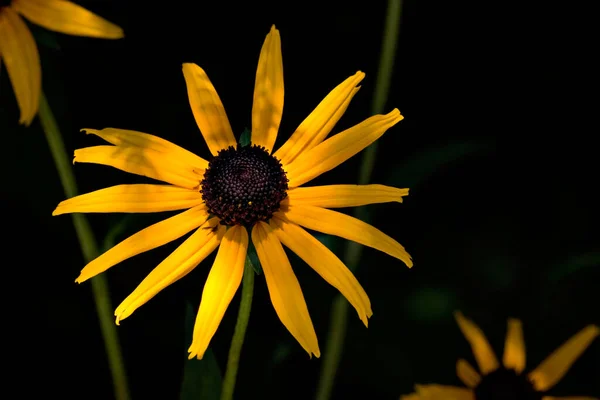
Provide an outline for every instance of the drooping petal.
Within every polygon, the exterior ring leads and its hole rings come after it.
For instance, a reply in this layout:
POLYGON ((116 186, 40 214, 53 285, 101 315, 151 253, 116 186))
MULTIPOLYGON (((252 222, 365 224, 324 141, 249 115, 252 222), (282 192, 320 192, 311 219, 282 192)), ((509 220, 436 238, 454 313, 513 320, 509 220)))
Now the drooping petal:
POLYGON ((0 13, 0 59, 5 64, 20 110, 20 118, 19 123, 29 126, 38 111, 41 91, 41 69, 38 51, 34 38, 25 23, 11 7, 3 7, 0 13))
POLYGON ((219 223, 218 218, 212 218, 206 222, 199 228, 173 252, 152 271, 140 284, 115 310, 116 321, 117 325, 124 319, 131 315, 134 311, 152 298, 163 289, 185 276, 190 272, 203 260, 217 248, 225 232, 225 227, 219 223))
POLYGON ((273 25, 263 44, 260 55, 257 69, 252 111, 252 143, 257 145, 264 146, 270 152, 272 151, 277 135, 283 111, 284 97, 283 62, 282 63, 281 43, 279 31, 273 25))
POLYGON ((183 72, 186 84, 190 106, 196 122, 212 154, 217 155, 218 151, 226 148, 230 146, 236 146, 236 142, 227 116, 221 100, 212 84, 203 69, 197 65, 192 63, 183 63, 183 72))
POLYGON ((508 369, 513 369, 519 374, 524 370, 526 363, 525 343, 523 337, 522 322, 516 319, 508 319, 508 327, 504 349, 503 362, 504 366, 508 369))
POLYGON ((529 377, 537 391, 545 391, 549 389, 559 382, 573 364, 600 333, 600 327, 593 325, 589 325, 572 337, 560 347, 552 353, 529 374, 529 377))
POLYGON ((583 396, 570 396, 562 397, 548 396, 544 396, 543 395, 542 400, 599 400, 599 399, 595 397, 583 396))
POLYGON ((369 118, 361 123, 338 134, 324 141, 310 150, 299 155, 292 163, 284 166, 289 180, 289 188, 295 188, 336 167, 371 144, 384 134, 389 129, 404 118, 397 109, 395 109, 386 115, 377 115, 369 118))
POLYGON ((275 213, 277 217, 297 224, 309 229, 324 233, 341 237, 381 251, 404 262, 408 267, 412 267, 412 261, 410 256, 402 246, 398 242, 374 227, 358 219, 342 213, 318 207, 310 206, 290 206, 275 213))
POLYGON ((202 177, 191 168, 183 163, 175 157, 171 155, 165 155, 149 149, 138 147, 124 146, 101 145, 75 150, 74 162, 88 163, 92 163, 111 166, 129 173, 135 174, 166 182, 178 186, 190 189, 198 188, 202 177))
POLYGON ((359 89, 357 86, 365 76, 364 72, 358 71, 357 73, 348 78, 329 93, 300 125, 292 135, 273 155, 280 160, 283 165, 287 165, 296 159, 297 156, 321 143, 327 136, 345 112, 350 102, 359 89))
POLYGON ((415 389, 421 400, 475 400, 474 392, 470 389, 458 387, 433 384, 428 384, 426 385, 415 385, 415 389))
POLYGON ((76 281, 77 283, 81 283, 105 271, 115 265, 125 260, 134 256, 158 247, 177 239, 201 225, 207 220, 209 216, 205 206, 201 205, 190 209, 172 217, 154 224, 140 231, 124 240, 93 260, 84 267, 76 281))
POLYGON ((459 359, 457 362, 456 369, 457 375, 462 382, 469 388, 474 388, 480 383, 481 379, 480 375, 467 361, 463 359, 459 359))
POLYGON ((291 189, 287 192, 288 196, 288 201, 290 205, 315 206, 326 208, 335 208, 352 207, 378 203, 395 202, 403 202, 403 196, 408 196, 409 190, 376 184, 369 185, 332 185, 308 187, 300 187, 291 189))
POLYGON ((188 164, 192 167, 199 173, 203 173, 208 165, 208 161, 181 147, 157 136, 132 130, 109 128, 105 128, 100 130, 85 128, 81 130, 87 134, 92 134, 100 137, 110 143, 117 146, 130 146, 149 149, 162 154, 173 156, 183 163, 188 164))
POLYGON ((61 0, 13 0, 11 6, 29 20, 34 23, 50 30, 76 36, 83 36, 110 39, 118 39, 124 36, 123 31, 120 27, 102 18, 80 6, 69 1, 61 0))
POLYGON ((473 354, 479 367, 480 372, 485 375, 495 370, 499 367, 498 361, 486 337, 479 327, 472 321, 464 317, 462 313, 457 311, 454 314, 456 320, 464 336, 471 346, 473 354))
POLYGON ((215 260, 203 289, 200 305, 193 332, 193 341, 189 349, 189 358, 197 357, 202 358, 225 313, 241 282, 243 274, 248 245, 248 234, 245 227, 237 225, 228 229, 222 240, 215 260))
POLYGON ((70 213, 145 213, 180 210, 197 206, 203 204, 201 192, 194 190, 168 185, 142 184, 125 184, 102 189, 74 197, 60 202, 52 214, 53 216, 70 213))
POLYGON ((271 219, 270 225, 279 240, 287 247, 295 253, 317 272, 323 279, 340 291, 356 310, 361 321, 368 327, 368 318, 372 316, 371 304, 367 294, 352 273, 335 254, 319 241, 299 226, 275 217, 271 219))
POLYGON ((259 221, 252 230, 252 241, 256 249, 261 265, 263 269, 271 300, 277 314, 284 325, 305 350, 312 356, 320 357, 320 352, 316 335, 301 288, 281 244, 268 224, 259 221))

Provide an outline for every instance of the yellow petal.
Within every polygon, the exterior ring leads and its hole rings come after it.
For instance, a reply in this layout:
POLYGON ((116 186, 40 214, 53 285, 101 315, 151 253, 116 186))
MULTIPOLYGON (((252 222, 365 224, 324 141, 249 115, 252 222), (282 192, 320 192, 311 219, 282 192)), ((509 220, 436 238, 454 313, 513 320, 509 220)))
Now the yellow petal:
POLYGON ((595 397, 583 396, 570 396, 562 397, 548 396, 544 396, 543 395, 542 400, 599 400, 599 399, 595 397))
POLYGON ((467 361, 463 359, 459 359, 457 362, 456 369, 457 375, 462 382, 469 388, 474 388, 480 383, 481 379, 480 375, 467 361))
POLYGON ((265 277, 271 300, 277 314, 284 325, 305 350, 312 356, 320 357, 320 352, 316 335, 301 288, 281 244, 269 225, 261 221, 254 226, 252 233, 252 241, 256 249, 265 277))
POLYGON ((345 112, 351 100, 358 91, 360 87, 356 87, 366 75, 359 70, 356 74, 348 78, 329 93, 300 125, 292 135, 273 155, 279 159, 283 165, 288 165, 300 154, 311 149, 322 142, 327 136, 345 112))
POLYGON ((402 197, 408 195, 409 189, 403 189, 387 186, 375 184, 369 185, 333 185, 295 188, 288 191, 288 201, 290 205, 300 205, 315 206, 327 208, 352 207, 378 203, 395 202, 403 202, 402 197))
POLYGON ((158 247, 177 239, 203 224, 208 218, 208 213, 204 205, 193 208, 167 219, 152 225, 140 231, 119 243, 86 265, 81 272, 80 276, 76 280, 77 283, 81 283, 105 271, 115 265, 131 257, 158 247))
POLYGON ((118 39, 124 36, 122 29, 116 25, 111 23, 78 5, 69 1, 61 0, 13 0, 11 6, 30 21, 47 29, 71 35, 110 39, 118 39))
POLYGON ((135 174, 166 182, 178 186, 190 189, 197 189, 203 176, 194 172, 193 168, 190 168, 181 163, 176 157, 159 153, 150 149, 139 148, 141 147, 102 145, 75 150, 74 162, 88 163, 92 163, 111 166, 129 173, 135 174))
POLYGON ((534 370, 528 375, 537 391, 546 391, 555 385, 566 373, 571 366, 581 355, 600 333, 600 327, 593 325, 589 325, 572 337, 560 347, 551 354, 534 370))
POLYGON ((476 400, 472 390, 464 388, 451 386, 432 384, 427 385, 415 385, 416 392, 417 392, 422 400, 476 400))
POLYGON ((212 218, 206 222, 199 228, 147 276, 140 284, 115 310, 116 321, 117 325, 124 319, 131 315, 134 311, 152 298, 163 289, 188 274, 203 260, 217 248, 225 232, 225 227, 219 223, 218 218, 212 218))
POLYGON ((193 332, 193 341, 188 351, 190 359, 194 357, 202 358, 225 313, 241 282, 243 274, 248 245, 248 234, 245 227, 237 225, 228 229, 222 240, 215 260, 203 289, 200 305, 193 332))
POLYGON ((270 152, 272 151, 276 138, 282 116, 284 100, 284 91, 283 68, 281 48, 281 42, 279 32, 273 25, 262 47, 257 68, 252 111, 252 134, 251 139, 253 144, 263 146, 270 152))
POLYGON ((11 7, 5 7, 0 10, 0 57, 6 67, 20 110, 20 118, 19 123, 29 126, 38 110, 41 90, 41 69, 38 51, 33 36, 24 22, 11 7))
POLYGON ((217 155, 218 151, 226 148, 230 146, 236 146, 236 142, 223 105, 214 87, 203 69, 192 63, 183 63, 183 72, 186 83, 189 101, 196 122, 212 154, 217 155))
POLYGON ((336 167, 371 144, 384 134, 387 130, 403 119, 403 116, 395 109, 386 115, 377 115, 369 118, 361 123, 338 134, 324 141, 310 150, 301 154, 291 163, 285 166, 290 188, 299 186, 336 167))
POLYGON ((412 267, 411 257, 399 243, 390 237, 374 227, 358 219, 342 213, 318 207, 310 206, 291 206, 273 214, 277 217, 316 231, 341 237, 381 251, 404 262, 408 267, 412 267))
POLYGON ((270 224, 278 239, 287 247, 295 253, 317 272, 326 281, 340 291, 343 296, 351 303, 356 310, 361 321, 368 327, 368 318, 372 316, 372 313, 370 301, 365 291, 349 269, 344 265, 342 261, 323 244, 299 226, 274 217, 271 220, 270 224))
POLYGON ((524 370, 526 363, 525 343, 524 341, 521 321, 514 319, 508 319, 508 327, 504 349, 503 362, 504 366, 508 369, 513 369, 519 374, 524 370))
POLYGON ((53 216, 70 213, 141 213, 171 211, 189 208, 203 204, 201 193, 197 190, 192 190, 175 186, 167 185, 141 184, 130 184, 128 185, 119 185, 80 195, 60 202, 52 214, 53 216))
POLYGON ((481 329, 472 321, 464 317, 461 312, 455 312, 454 315, 459 327, 467 341, 470 343, 473 353, 479 367, 480 372, 485 376, 499 367, 497 359, 490 345, 481 329))
POLYGON ((208 165, 208 162, 195 154, 183 148, 157 136, 132 130, 128 130, 111 128, 107 128, 100 130, 85 128, 81 130, 88 134, 92 134, 100 137, 110 143, 117 146, 130 146, 143 148, 155 151, 166 155, 170 155, 174 157, 184 164, 189 164, 197 173, 203 174, 208 165))

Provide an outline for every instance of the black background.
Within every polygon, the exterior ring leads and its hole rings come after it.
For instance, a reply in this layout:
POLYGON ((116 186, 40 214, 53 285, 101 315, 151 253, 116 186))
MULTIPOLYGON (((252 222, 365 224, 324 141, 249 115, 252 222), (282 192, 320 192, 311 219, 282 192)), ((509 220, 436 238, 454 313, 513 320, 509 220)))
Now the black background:
MULTIPOLYGON (((584 77, 589 53, 576 38, 587 38, 585 21, 573 33, 568 14, 549 5, 526 11, 523 5, 406 0, 404 4, 393 77, 386 112, 397 106, 406 118, 380 138, 372 182, 412 188, 404 203, 370 206, 372 223, 402 243, 412 255, 416 266, 411 270, 385 254, 366 248, 357 276, 371 297, 374 313, 367 330, 351 311, 344 353, 333 398, 393 399, 410 391, 414 383, 458 384, 454 366, 458 357, 473 359, 451 315, 458 308, 480 325, 499 354, 502 349, 507 317, 523 319, 530 368, 588 323, 599 323, 597 294, 600 260, 597 230, 597 168, 592 104, 584 97, 592 92, 584 77)), ((195 62, 206 71, 219 93, 236 135, 249 125, 256 64, 262 43, 272 23, 281 31, 286 97, 278 147, 333 87, 360 69, 368 75, 334 133, 368 118, 377 74, 386 2, 303 2, 299 3, 170 1, 162 3, 88 0, 79 3, 124 28, 126 39, 115 41, 69 37, 34 28, 42 61, 44 91, 60 125, 68 151, 101 143, 98 139, 78 132, 80 128, 115 127, 153 133, 206 157, 209 153, 190 110, 180 64, 195 62)), ((89 283, 72 283, 84 264, 69 216, 51 217, 52 210, 64 196, 37 118, 29 129, 18 125, 18 109, 4 68, 0 75, 0 114, 4 259, 5 363, 11 377, 4 389, 71 398, 109 399, 113 391, 89 283)), ((118 327, 133 398, 177 398, 185 359, 184 320, 186 301, 197 307, 210 258, 185 278, 166 289, 118 327)), ((312 398, 323 360, 310 359, 278 320, 270 303, 264 279, 258 276, 235 398, 312 398)), ((182 241, 178 241, 126 261, 107 272, 115 308, 159 262, 182 241)), ((336 292, 295 257, 291 260, 301 283, 323 351, 328 328, 329 306, 336 292)), ((555 395, 600 395, 597 376, 600 347, 596 342, 555 388, 555 395)), ((81 193, 140 179, 110 168, 79 163, 75 169, 81 193)), ((237 310, 238 294, 212 342, 212 350, 224 369, 237 310)), ((356 183, 360 154, 315 183, 356 183)), ((121 216, 96 214, 88 217, 99 240, 121 216)), ((130 234, 165 215, 142 215, 127 229, 130 234)), ((345 242, 333 240, 332 247, 341 255, 345 242)))

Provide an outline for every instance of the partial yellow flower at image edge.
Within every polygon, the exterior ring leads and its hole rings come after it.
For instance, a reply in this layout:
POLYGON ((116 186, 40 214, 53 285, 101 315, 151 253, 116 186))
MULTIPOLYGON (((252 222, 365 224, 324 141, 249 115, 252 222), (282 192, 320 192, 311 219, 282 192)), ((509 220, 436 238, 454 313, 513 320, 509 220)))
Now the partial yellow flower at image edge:
POLYGON ((401 396, 399 400, 483 400, 492 398, 499 393, 505 394, 507 399, 542 400, 599 400, 595 397, 583 396, 574 396, 558 397, 546 395, 548 391, 561 380, 570 368, 600 333, 600 328, 595 325, 588 325, 573 336, 544 360, 534 369, 528 373, 524 373, 526 362, 525 344, 521 320, 509 319, 502 362, 498 361, 495 354, 483 332, 474 322, 466 318, 460 312, 456 312, 455 317, 460 329, 471 347, 480 372, 464 359, 457 360, 456 373, 466 388, 434 384, 415 385, 415 393, 401 396))
POLYGON ((20 111, 19 124, 30 125, 38 110, 41 90, 41 66, 38 50, 33 36, 22 17, 33 23, 49 30, 75 36, 110 39, 118 39, 124 36, 122 29, 78 5, 67 0, 12 0, 6 5, 0 5, 0 60, 5 66, 15 94, 20 111))

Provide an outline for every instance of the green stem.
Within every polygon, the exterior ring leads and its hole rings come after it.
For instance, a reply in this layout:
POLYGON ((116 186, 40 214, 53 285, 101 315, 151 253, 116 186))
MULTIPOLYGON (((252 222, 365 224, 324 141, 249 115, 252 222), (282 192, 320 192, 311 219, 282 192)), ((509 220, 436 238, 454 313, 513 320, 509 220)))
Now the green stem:
POLYGON ((231 400, 233 397, 241 352, 249 319, 252 303, 254 283, 254 277, 255 273, 249 258, 247 256, 245 265, 241 298, 236 325, 228 356, 226 371, 223 381, 220 400, 231 400))
MULTIPOLYGON (((333 390, 336 374, 343 351, 349 308, 348 303, 341 295, 337 295, 332 304, 330 322, 321 371, 315 400, 329 400, 333 390)), ((392 75, 397 42, 399 34, 402 6, 402 0, 388 0, 388 5, 377 78, 372 107, 372 114, 381 114, 387 101, 392 75)), ((369 183, 375 163, 377 148, 376 141, 363 152, 359 174, 358 183, 363 184, 369 183)), ((354 242, 349 242, 344 253, 344 262, 352 271, 356 270, 359 264, 362 251, 362 246, 354 242)), ((366 208, 358 206, 354 211, 354 216, 362 220, 367 218, 366 208)))
MULTIPOLYGON (((113 382, 115 396, 116 400, 129 400, 130 398, 122 355, 115 324, 113 322, 113 315, 108 284, 105 275, 98 275, 91 280, 93 294, 95 303, 113 382)), ((72 168, 71 157, 67 156, 61 134, 53 114, 43 93, 40 98, 39 118, 61 181, 66 197, 70 198, 77 195, 77 186, 72 168)), ((89 223, 83 214, 72 214, 76 233, 85 261, 88 262, 97 257, 99 253, 97 245, 89 223)))

